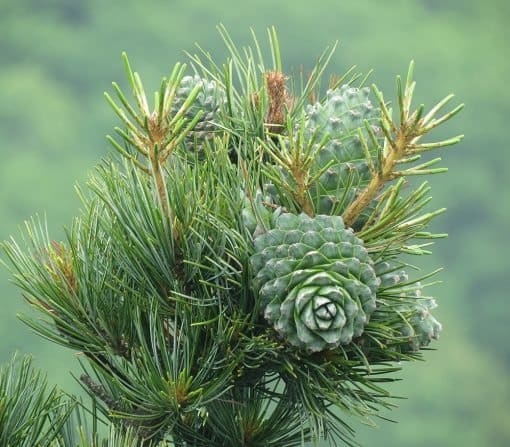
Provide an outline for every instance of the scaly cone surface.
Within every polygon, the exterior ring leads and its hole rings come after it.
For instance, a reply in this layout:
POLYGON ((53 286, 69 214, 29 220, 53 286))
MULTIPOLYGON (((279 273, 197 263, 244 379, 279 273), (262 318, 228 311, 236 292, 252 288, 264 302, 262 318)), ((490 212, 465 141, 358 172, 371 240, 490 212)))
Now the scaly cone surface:
POLYGON ((264 311, 264 317, 286 341, 292 345, 314 352, 335 348, 341 344, 347 344, 361 335, 370 315, 375 309, 375 297, 379 282, 373 269, 371 260, 361 240, 355 237, 352 231, 344 227, 341 217, 331 216, 319 216, 311 218, 304 214, 299 215, 283 214, 277 218, 274 228, 254 239, 255 253, 251 259, 254 270, 255 281, 264 311))
POLYGON ((225 102, 225 94, 223 89, 213 80, 209 81, 197 75, 192 76, 184 76, 181 81, 173 102, 171 109, 171 114, 176 114, 180 109, 195 88, 199 88, 198 94, 184 115, 188 121, 192 121, 198 112, 202 112, 201 116, 185 138, 185 144, 187 149, 193 151, 199 151, 203 150, 203 144, 213 138, 215 130, 217 130, 217 121, 220 108, 225 102))
MULTIPOLYGON (((374 266, 380 280, 380 293, 399 298, 391 308, 394 318, 390 325, 397 339, 399 347, 403 353, 416 352, 429 345, 432 340, 438 340, 442 328, 441 323, 432 315, 431 310, 437 307, 436 301, 432 297, 423 296, 423 289, 420 281, 410 285, 407 273, 403 270, 395 269, 390 262, 382 262, 374 266)), ((385 312, 390 309, 381 308, 380 312, 385 312)))
MULTIPOLYGON (((361 142, 359 132, 366 135, 365 120, 377 135, 382 136, 379 126, 380 110, 370 102, 370 89, 367 87, 359 89, 348 85, 344 85, 339 88, 328 91, 326 99, 322 102, 318 102, 306 108, 305 123, 305 138, 310 141, 313 137, 318 147, 320 142, 324 142, 322 146, 317 149, 318 152, 310 171, 312 176, 328 167, 313 184, 310 189, 310 195, 318 201, 316 209, 316 214, 330 214, 341 215, 345 209, 366 186, 371 178, 371 173, 367 159, 366 153, 361 142)), ((376 145, 371 152, 372 157, 375 157, 376 145)))

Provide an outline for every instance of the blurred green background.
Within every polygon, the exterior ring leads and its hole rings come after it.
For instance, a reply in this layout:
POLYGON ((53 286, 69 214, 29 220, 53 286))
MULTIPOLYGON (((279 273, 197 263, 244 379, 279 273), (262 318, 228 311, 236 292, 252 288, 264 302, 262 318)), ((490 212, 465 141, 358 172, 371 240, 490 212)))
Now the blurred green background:
MULTIPOLYGON (((444 266, 443 284, 434 290, 440 306, 436 313, 444 326, 441 340, 433 345, 439 350, 425 353, 426 362, 403 366, 402 381, 392 387, 393 392, 409 399, 396 401, 399 408, 383 415, 398 421, 398 425, 381 421, 375 429, 358 425, 359 439, 365 446, 510 446, 510 380, 509 306, 510 272, 506 251, 510 246, 510 151, 505 133, 510 112, 510 91, 508 87, 510 27, 510 3, 506 0, 421 0, 353 1, 327 0, 308 2, 297 0, 243 2, 227 0, 164 1, 38 0, 0 0, 0 240, 18 234, 24 220, 35 213, 46 215, 56 239, 80 207, 72 185, 83 182, 97 161, 109 150, 104 138, 117 121, 102 97, 113 79, 125 84, 120 55, 124 49, 152 91, 177 60, 186 61, 182 50, 193 50, 194 41, 209 49, 220 62, 226 54, 215 25, 223 22, 240 44, 249 42, 249 27, 254 27, 262 41, 267 26, 277 26, 286 68, 311 67, 323 48, 338 39, 341 43, 331 65, 339 74, 355 63, 364 72, 374 67, 373 79, 389 98, 394 96, 394 75, 405 74, 410 60, 416 60, 417 99, 429 106, 452 91, 467 108, 435 137, 466 133, 465 142, 441 153, 450 173, 431 178, 435 206, 450 209, 435 222, 434 230, 451 233, 449 239, 441 241, 423 267, 444 266)), ((74 355, 38 338, 16 319, 16 313, 29 311, 3 268, 0 272, 0 362, 6 361, 15 350, 34 354, 37 364, 47 371, 51 381, 75 393, 79 389, 68 371, 78 371, 74 355)))

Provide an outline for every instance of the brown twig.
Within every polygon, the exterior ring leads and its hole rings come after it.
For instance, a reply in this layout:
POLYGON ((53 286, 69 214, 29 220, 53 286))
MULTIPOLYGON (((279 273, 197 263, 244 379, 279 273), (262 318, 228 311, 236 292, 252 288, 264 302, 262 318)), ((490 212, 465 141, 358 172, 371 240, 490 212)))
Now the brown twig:
POLYGON ((345 224, 348 226, 352 226, 363 211, 377 195, 381 188, 389 181, 395 179, 394 168, 397 162, 405 156, 408 147, 415 137, 413 133, 408 132, 404 123, 399 130, 396 137, 393 141, 389 140, 389 145, 390 149, 387 154, 383 159, 383 164, 380 170, 372 173, 372 177, 368 185, 348 207, 342 216, 345 224))

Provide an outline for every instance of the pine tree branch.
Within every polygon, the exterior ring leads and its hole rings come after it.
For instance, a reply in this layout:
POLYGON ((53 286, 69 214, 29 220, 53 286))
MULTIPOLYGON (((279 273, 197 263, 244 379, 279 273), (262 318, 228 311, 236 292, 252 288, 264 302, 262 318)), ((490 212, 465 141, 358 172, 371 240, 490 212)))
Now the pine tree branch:
MULTIPOLYGON (((353 429, 342 413, 366 418, 391 405, 391 396, 383 387, 400 368, 400 361, 420 359, 419 351, 439 335, 440 325, 431 315, 435 300, 420 293, 431 274, 409 279, 407 271, 418 269, 405 261, 407 254, 426 255, 433 240, 446 235, 429 233, 426 226, 445 209, 429 211, 429 187, 425 184, 405 194, 405 177, 443 172, 440 157, 420 162, 421 153, 460 142, 461 136, 422 144, 422 137, 460 112, 461 105, 446 113, 439 112, 453 99, 451 94, 426 113, 423 106, 410 110, 414 88, 412 63, 404 86, 397 77, 397 119, 374 84, 373 91, 379 104, 374 109, 367 90, 353 87, 368 78, 351 71, 329 85, 335 90, 322 97, 319 86, 333 50, 324 51, 308 80, 290 81, 288 92, 276 32, 269 29, 269 65, 254 34, 252 47, 239 49, 223 27, 219 28, 231 57, 222 67, 206 51, 192 59, 204 76, 194 83, 183 82, 184 65, 176 64, 168 78, 163 78, 151 105, 141 79, 122 55, 134 100, 132 105, 116 83, 106 99, 122 123, 108 139, 122 158, 104 161, 89 181, 90 197, 81 195, 85 212, 75 220, 63 243, 51 242, 44 222, 28 223, 25 249, 13 241, 2 244, 15 278, 26 299, 46 320, 23 319, 40 335, 84 354, 92 373, 85 370, 79 381, 113 425, 109 447, 154 445, 171 436, 174 444, 183 447, 222 447, 226 445, 293 447, 323 440, 355 446, 353 429), (222 130, 222 137, 210 139, 200 148, 195 137, 212 123, 222 130), (218 85, 227 102, 213 100, 218 85)), ((18 387, 0 371, 0 407, 8 405, 6 416, 0 411, 0 445, 38 446, 39 420, 51 407, 26 398, 25 388, 41 390, 22 378, 18 387), (35 437, 5 441, 3 419, 10 429, 19 421, 36 424, 35 437)), ((101 443, 95 426, 90 438, 82 427, 76 437, 62 434, 56 446, 101 443)), ((96 422, 96 407, 90 413, 96 422)))
POLYGON ((400 77, 397 77, 397 87, 399 114, 399 124, 393 120, 391 110, 387 107, 383 95, 376 86, 372 84, 372 89, 378 100, 382 115, 381 120, 381 128, 386 137, 383 148, 381 148, 382 158, 381 166, 377 172, 372 172, 372 178, 366 187, 348 207, 344 212, 342 216, 346 225, 352 226, 357 219, 387 183, 397 178, 412 175, 425 175, 446 172, 445 168, 427 169, 433 164, 441 160, 438 158, 402 171, 395 170, 396 165, 418 160, 421 153, 429 150, 456 144, 462 140, 463 136, 461 135, 442 141, 432 143, 418 144, 419 140, 432 129, 452 118, 463 108, 463 104, 438 119, 434 119, 435 114, 449 102, 454 95, 448 96, 433 107, 430 112, 423 117, 423 104, 414 111, 410 109, 415 86, 412 76, 415 63, 411 62, 404 91, 402 87, 400 77))

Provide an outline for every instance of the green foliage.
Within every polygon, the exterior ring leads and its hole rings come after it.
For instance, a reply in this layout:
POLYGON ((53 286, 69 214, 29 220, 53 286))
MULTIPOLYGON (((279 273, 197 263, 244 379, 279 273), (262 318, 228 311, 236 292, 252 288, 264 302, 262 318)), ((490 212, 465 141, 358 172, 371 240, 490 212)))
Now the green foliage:
MULTIPOLYGON (((50 238, 44 222, 36 218, 26 225, 25 248, 13 240, 2 244, 18 286, 43 319, 23 318, 28 325, 45 338, 83 354, 81 382, 115 433, 128 438, 111 438, 107 444, 136 442, 148 446, 172 442, 177 446, 252 445, 295 446, 325 440, 354 445, 354 431, 345 419, 349 415, 366 418, 389 406, 391 396, 379 383, 392 381, 401 361, 421 358, 418 351, 438 335, 441 326, 429 313, 435 301, 421 297, 421 278, 410 280, 396 269, 411 268, 402 255, 428 253, 414 241, 439 237, 424 230, 440 211, 421 214, 428 190, 422 185, 406 196, 400 192, 405 176, 443 172, 429 168, 437 159, 400 171, 396 165, 416 162, 424 151, 456 143, 461 137, 419 145, 422 136, 455 115, 462 106, 436 119, 435 115, 452 97, 448 97, 423 116, 423 107, 410 111, 414 85, 411 64, 404 91, 397 77, 399 123, 395 123, 380 90, 372 86, 380 106, 375 112, 366 100, 367 91, 336 83, 320 103, 308 108, 306 98, 321 96, 319 85, 332 52, 325 52, 307 82, 289 92, 274 28, 268 34, 273 67, 268 71, 256 36, 253 48, 240 52, 224 28, 219 28, 230 52, 224 71, 204 52, 205 62, 192 55, 193 62, 204 77, 185 77, 186 66, 178 63, 149 102, 141 78, 123 54, 134 106, 115 82, 115 98, 104 95, 123 125, 108 139, 122 159, 105 159, 90 179, 87 192, 80 192, 84 211, 77 217, 61 243, 50 238), (320 214, 323 197, 316 187, 330 168, 339 178, 327 191, 341 203, 320 214), (343 169, 363 157, 366 173, 361 182, 356 169, 343 169), (335 156, 318 162, 324 152, 331 152, 330 141, 336 141, 335 156), (363 225, 356 224, 369 206, 363 225), (363 116, 358 108, 365 107, 370 114, 363 116), (264 202, 274 189, 281 191, 264 202), (321 110, 322 121, 313 117, 321 110)), ((72 436, 67 424, 60 435, 67 443, 72 436)), ((82 429, 79 435, 86 440, 92 438, 82 429)))
POLYGON ((63 397, 55 388, 49 389, 45 378, 40 372, 33 370, 31 360, 28 356, 18 360, 15 355, 11 361, 0 369, 0 444, 7 447, 16 446, 24 447, 35 446, 47 447, 51 446, 53 441, 69 415, 69 411, 61 411, 64 404, 63 397))
MULTIPOLYGON (((396 67, 402 67, 411 58, 420 56, 417 74, 419 81, 418 102, 451 85, 469 105, 454 126, 469 130, 469 137, 463 145, 462 154, 445 152, 442 158, 452 173, 434 179, 435 203, 450 209, 438 219, 439 229, 451 232, 453 237, 439 244, 432 259, 420 261, 426 272, 438 264, 447 266, 446 284, 433 291, 442 296, 440 310, 433 311, 447 327, 447 336, 439 342, 439 353, 429 353, 426 365, 407 367, 403 383, 389 389, 413 397, 392 417, 402 422, 397 426, 385 425, 374 434, 362 428, 361 437, 367 445, 374 443, 401 445, 507 445, 509 438, 504 421, 508 411, 504 388, 508 351, 505 322, 508 308, 504 299, 508 277, 502 247, 507 242, 508 210, 508 182, 503 120, 507 114, 508 92, 497 88, 509 62, 497 55, 504 54, 506 3, 498 2, 491 9, 478 2, 396 2, 362 5, 327 2, 322 6, 263 2, 242 6, 246 16, 239 17, 237 5, 227 1, 197 3, 192 6, 154 2, 141 6, 126 1, 122 10, 102 2, 90 2, 81 8, 78 21, 65 13, 66 2, 29 2, 24 0, 1 6, 0 20, 4 36, 0 45, 3 62, 2 75, 0 139, 4 157, 0 168, 2 213, 1 226, 4 238, 33 210, 47 210, 52 234, 76 207, 69 185, 105 150, 101 140, 108 121, 97 89, 119 74, 110 57, 126 48, 151 84, 181 47, 195 40, 207 42, 212 54, 222 54, 214 34, 214 24, 221 20, 228 24, 236 41, 243 40, 247 26, 265 27, 268 19, 277 24, 285 56, 283 66, 287 72, 303 63, 306 74, 318 48, 337 36, 343 41, 332 65, 345 71, 353 62, 367 61, 376 68, 377 79, 385 92, 396 67), (310 30, 305 41, 295 38, 295 30, 310 30), (465 419, 476 421, 466 430, 465 419), (419 429, 419 423, 431 428, 425 432, 419 429), (387 26, 397 21, 403 26, 387 26), (147 14, 147 7, 156 13, 147 14)), ((65 383, 67 365, 62 365, 61 355, 31 338, 12 318, 20 306, 18 300, 5 300, 4 319, 0 325, 5 359, 15 346, 38 353, 37 360, 51 371, 51 381, 65 383)), ((14 296, 14 289, 3 286, 3 296, 14 296)), ((402 194, 409 194, 409 185, 402 184, 402 194)))

